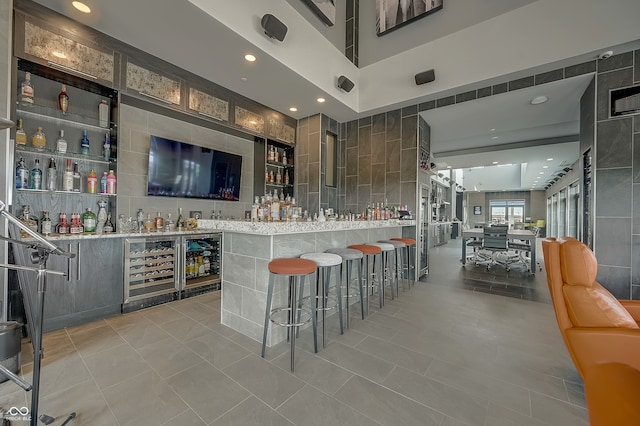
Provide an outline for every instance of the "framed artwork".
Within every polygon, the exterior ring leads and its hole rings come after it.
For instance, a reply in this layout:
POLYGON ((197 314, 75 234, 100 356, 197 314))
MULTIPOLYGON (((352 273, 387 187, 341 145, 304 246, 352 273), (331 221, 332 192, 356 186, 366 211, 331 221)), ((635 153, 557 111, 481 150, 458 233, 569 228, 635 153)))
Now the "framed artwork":
POLYGON ((377 15, 376 29, 377 35, 380 36, 416 20, 442 9, 443 7, 443 0, 376 0, 376 17, 377 15))
POLYGON ((482 213, 482 206, 474 206, 473 209, 473 214, 476 215, 481 215, 482 213))
POLYGON ((333 26, 335 22, 336 9, 335 2, 337 0, 301 0, 308 5, 311 10, 313 10, 324 23, 329 26, 333 26))

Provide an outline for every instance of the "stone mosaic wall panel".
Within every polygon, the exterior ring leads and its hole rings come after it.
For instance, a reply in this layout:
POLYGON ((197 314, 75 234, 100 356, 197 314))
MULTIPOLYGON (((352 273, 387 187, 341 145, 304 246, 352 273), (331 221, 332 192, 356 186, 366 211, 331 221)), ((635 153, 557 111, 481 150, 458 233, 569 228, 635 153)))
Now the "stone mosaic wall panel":
POLYGON ((129 62, 127 64, 127 71, 126 82, 127 88, 140 92, 176 105, 180 105, 180 82, 151 71, 129 62))
POLYGON ((29 54, 52 62, 99 78, 113 83, 114 67, 114 59, 113 54, 106 53, 92 48, 62 36, 53 33, 26 21, 25 26, 25 52, 29 54))
POLYGON ((295 137, 296 129, 293 127, 272 118, 273 119, 269 119, 268 137, 274 139, 293 144, 295 143, 295 137))
POLYGON ((265 124, 264 119, 261 115, 254 113, 236 105, 235 110, 235 124, 242 127, 246 129, 260 134, 264 134, 264 128, 265 124))
POLYGON ((224 121, 229 121, 229 102, 192 88, 189 88, 189 109, 196 111, 202 115, 212 118, 224 121))

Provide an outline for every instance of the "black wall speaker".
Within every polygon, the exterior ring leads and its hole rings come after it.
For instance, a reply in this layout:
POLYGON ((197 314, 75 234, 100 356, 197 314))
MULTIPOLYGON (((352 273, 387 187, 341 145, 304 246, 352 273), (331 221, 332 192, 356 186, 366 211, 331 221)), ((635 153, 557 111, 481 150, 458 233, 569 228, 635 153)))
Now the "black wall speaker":
POLYGON ((435 74, 434 69, 432 69, 419 73, 415 75, 415 81, 416 85, 419 85, 431 82, 435 80, 435 74))
POLYGON ((288 27, 273 15, 269 14, 265 14, 261 20, 261 25, 264 30, 265 34, 270 37, 282 42, 286 35, 288 27))
POLYGON ((345 76, 343 75, 339 77, 338 82, 338 87, 346 92, 350 92, 353 88, 354 87, 354 83, 345 76))

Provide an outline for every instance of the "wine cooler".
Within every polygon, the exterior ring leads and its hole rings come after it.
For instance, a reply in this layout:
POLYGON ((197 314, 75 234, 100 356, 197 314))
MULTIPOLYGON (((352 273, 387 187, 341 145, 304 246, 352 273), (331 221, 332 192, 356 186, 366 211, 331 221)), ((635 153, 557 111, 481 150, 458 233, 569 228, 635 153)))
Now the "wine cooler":
POLYGON ((220 254, 221 244, 221 234, 208 234, 204 235, 194 235, 182 237, 182 268, 180 284, 180 297, 184 298, 203 293, 220 289, 221 281, 221 258, 220 254))

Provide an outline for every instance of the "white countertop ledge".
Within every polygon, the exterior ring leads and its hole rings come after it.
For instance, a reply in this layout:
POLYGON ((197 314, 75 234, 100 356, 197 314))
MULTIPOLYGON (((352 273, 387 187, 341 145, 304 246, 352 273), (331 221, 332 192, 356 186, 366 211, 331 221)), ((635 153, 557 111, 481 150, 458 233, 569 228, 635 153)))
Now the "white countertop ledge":
POLYGON ((212 220, 200 219, 198 222, 198 230, 221 231, 240 233, 263 235, 272 235, 306 233, 325 232, 348 230, 369 229, 393 227, 415 226, 416 220, 391 220, 369 221, 337 221, 315 222, 258 222, 238 221, 212 220))

